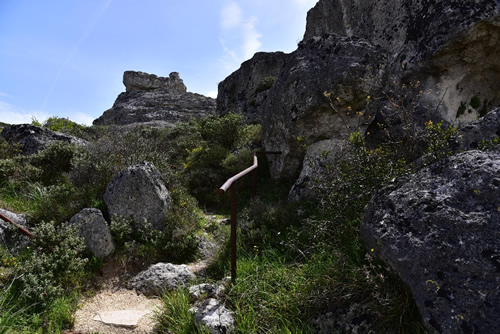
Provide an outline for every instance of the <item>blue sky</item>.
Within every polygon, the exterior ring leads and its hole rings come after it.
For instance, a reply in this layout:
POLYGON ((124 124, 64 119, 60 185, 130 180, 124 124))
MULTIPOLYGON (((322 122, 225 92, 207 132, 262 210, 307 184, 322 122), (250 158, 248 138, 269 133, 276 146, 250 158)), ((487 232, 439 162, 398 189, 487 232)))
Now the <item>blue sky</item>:
POLYGON ((215 97, 218 83, 238 68, 257 51, 277 51, 292 52, 304 35, 307 12, 318 0, 26 0, 0 0, 0 123, 30 123, 33 116, 41 122, 50 116, 66 117, 83 124, 89 124, 111 106, 119 93, 125 90, 121 80, 125 70, 143 71, 167 77, 171 71, 179 72, 189 91, 215 97))

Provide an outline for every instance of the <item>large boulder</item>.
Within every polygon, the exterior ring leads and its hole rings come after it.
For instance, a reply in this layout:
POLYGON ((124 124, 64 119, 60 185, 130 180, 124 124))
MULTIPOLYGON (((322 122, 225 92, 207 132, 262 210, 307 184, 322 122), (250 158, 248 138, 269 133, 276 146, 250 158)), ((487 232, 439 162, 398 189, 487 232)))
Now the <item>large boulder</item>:
POLYGON ((126 71, 123 77, 123 82, 126 87, 126 92, 121 93, 117 98, 112 108, 106 111, 98 119, 94 120, 93 125, 116 125, 145 124, 162 127, 175 125, 176 123, 204 117, 215 113, 216 105, 215 99, 198 94, 187 92, 186 87, 177 72, 172 72, 168 78, 160 77, 142 72, 126 71))
POLYGON ((106 257, 114 251, 115 247, 109 227, 100 210, 93 208, 86 208, 81 211, 70 219, 69 223, 77 226, 79 235, 83 238, 86 248, 96 257, 106 257))
POLYGON ((166 214, 171 210, 171 199, 169 191, 165 186, 161 174, 153 164, 148 162, 142 164, 131 166, 116 175, 107 187, 103 198, 111 218, 116 217, 126 219, 132 219, 137 227, 141 229, 146 228, 146 223, 156 230, 163 230, 164 228, 166 214))
POLYGON ((500 241, 500 147, 492 151, 468 151, 438 162, 387 186, 377 192, 365 210, 365 214, 361 227, 361 238, 369 249, 392 268, 409 285, 427 328, 432 333, 500 333, 500 241))
POLYGON ((165 291, 174 290, 181 287, 186 287, 190 280, 194 279, 194 275, 187 265, 176 265, 168 263, 158 263, 151 266, 134 277, 128 284, 128 288, 136 290, 146 295, 153 295, 160 296, 165 291))
POLYGON ((4 139, 11 144, 20 144, 23 155, 31 155, 46 148, 52 141, 62 141, 78 145, 86 145, 87 143, 85 140, 72 136, 57 132, 52 131, 48 129, 28 124, 13 124, 15 125, 10 125, 4 128, 1 134, 4 139))

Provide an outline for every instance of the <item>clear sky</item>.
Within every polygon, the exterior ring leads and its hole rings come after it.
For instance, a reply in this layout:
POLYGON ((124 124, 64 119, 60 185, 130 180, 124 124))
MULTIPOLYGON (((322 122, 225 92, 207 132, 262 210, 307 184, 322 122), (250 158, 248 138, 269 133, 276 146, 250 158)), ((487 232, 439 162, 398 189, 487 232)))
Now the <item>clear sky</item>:
POLYGON ((305 33, 306 13, 318 0, 0 0, 0 123, 30 123, 33 116, 41 122, 50 116, 66 117, 81 124, 89 124, 111 106, 119 93, 125 90, 121 80, 125 70, 141 71, 167 77, 170 72, 179 72, 189 91, 215 97, 218 83, 234 71, 257 51, 277 51, 292 52, 305 33))

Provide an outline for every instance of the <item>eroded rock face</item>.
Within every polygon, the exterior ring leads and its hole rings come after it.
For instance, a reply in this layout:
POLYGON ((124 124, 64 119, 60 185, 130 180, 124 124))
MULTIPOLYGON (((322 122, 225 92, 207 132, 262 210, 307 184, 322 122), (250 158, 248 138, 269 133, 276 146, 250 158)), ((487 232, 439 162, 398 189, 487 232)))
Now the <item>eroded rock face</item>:
POLYGON ((361 227, 361 237, 368 249, 374 249, 373 254, 392 267, 409 286, 428 330, 432 333, 492 333, 500 331, 500 292, 500 148, 490 152, 468 151, 431 165, 414 174, 387 186, 378 192, 367 207, 361 227))
POLYGON ((88 143, 84 140, 79 138, 32 125, 28 124, 16 124, 5 127, 1 134, 4 139, 11 144, 22 144, 22 155, 31 155, 46 148, 52 141, 62 141, 78 145, 85 145, 88 143))
POLYGON ((93 208, 86 208, 81 211, 70 219, 69 223, 77 226, 78 230, 79 236, 83 238, 87 250, 97 257, 106 257, 114 251, 115 247, 109 227, 100 210, 93 208))
POLYGON ((195 277, 187 265, 176 265, 168 263, 158 263, 153 265, 152 265, 146 270, 140 273, 131 280, 128 285, 128 289, 134 289, 146 295, 153 295, 160 296, 162 292, 176 289, 187 285, 189 281, 195 277))
POLYGON ((117 98, 112 108, 104 112, 102 116, 92 122, 95 125, 116 125, 145 124, 162 127, 165 126, 172 126, 179 122, 186 121, 190 119, 202 118, 215 113, 216 103, 214 99, 198 94, 187 92, 184 84, 178 73, 175 72, 171 73, 169 78, 158 77, 154 75, 141 72, 126 71, 124 75, 123 82, 126 87, 126 92, 120 94, 117 98))
POLYGON ((111 217, 120 217, 124 219, 132 219, 137 227, 141 229, 146 227, 146 223, 151 224, 151 228, 158 230, 163 230, 164 228, 166 214, 171 210, 171 200, 169 191, 165 186, 159 171, 152 163, 145 162, 142 164, 128 167, 114 177, 107 187, 103 198, 111 217))
POLYGON ((490 112, 486 115, 478 120, 460 129, 460 133, 461 137, 460 139, 459 150, 470 150, 478 148, 482 141, 490 141, 500 137, 500 108, 496 108, 496 109, 490 112))
POLYGON ((171 92, 180 94, 184 93, 188 90, 180 77, 178 72, 171 72, 168 78, 164 77, 159 77, 153 74, 149 74, 144 72, 126 71, 123 76, 123 83, 126 88, 126 92, 137 90, 141 91, 148 90, 163 89, 167 90, 171 92))
MULTIPOLYGON (((500 52, 500 2, 493 0, 432 2, 425 0, 381 0, 320 0, 308 14, 306 33, 297 50, 290 54, 257 54, 219 85, 218 113, 236 112, 244 114, 249 122, 260 121, 263 126, 263 142, 265 149, 283 151, 282 156, 270 157, 272 177, 294 178, 299 176, 306 147, 318 141, 331 139, 344 140, 351 131, 366 132, 365 122, 374 122, 382 106, 391 104, 393 93, 387 88, 389 81, 396 92, 403 87, 418 83, 417 95, 422 91, 416 111, 431 120, 442 119, 451 124, 464 125, 500 105, 500 92, 496 87, 500 79, 500 64, 497 56, 500 52), (267 77, 275 77, 274 83, 264 91, 257 91, 258 82, 267 77), (339 98, 334 112, 323 95, 324 91, 332 93, 333 101, 339 98), (367 104, 363 102, 369 96, 378 102, 367 104), (357 117, 356 113, 362 113, 368 119, 357 117), (346 118, 348 107, 351 112, 346 118)), ((398 108, 388 108, 395 114, 398 108)), ((388 120, 394 115, 384 115, 388 120)))

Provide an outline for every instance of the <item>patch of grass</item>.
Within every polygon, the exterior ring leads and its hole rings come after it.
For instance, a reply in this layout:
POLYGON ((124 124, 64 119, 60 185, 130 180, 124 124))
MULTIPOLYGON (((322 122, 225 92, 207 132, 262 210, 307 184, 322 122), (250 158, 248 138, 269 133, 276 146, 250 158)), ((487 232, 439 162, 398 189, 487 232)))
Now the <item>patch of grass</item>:
POLYGON ((194 333, 207 334, 211 332, 207 329, 201 328, 195 324, 194 315, 188 310, 191 308, 189 291, 184 288, 175 291, 165 292, 162 296, 162 306, 160 310, 155 313, 155 318, 157 322, 156 331, 161 333, 182 334, 192 334, 194 333))

